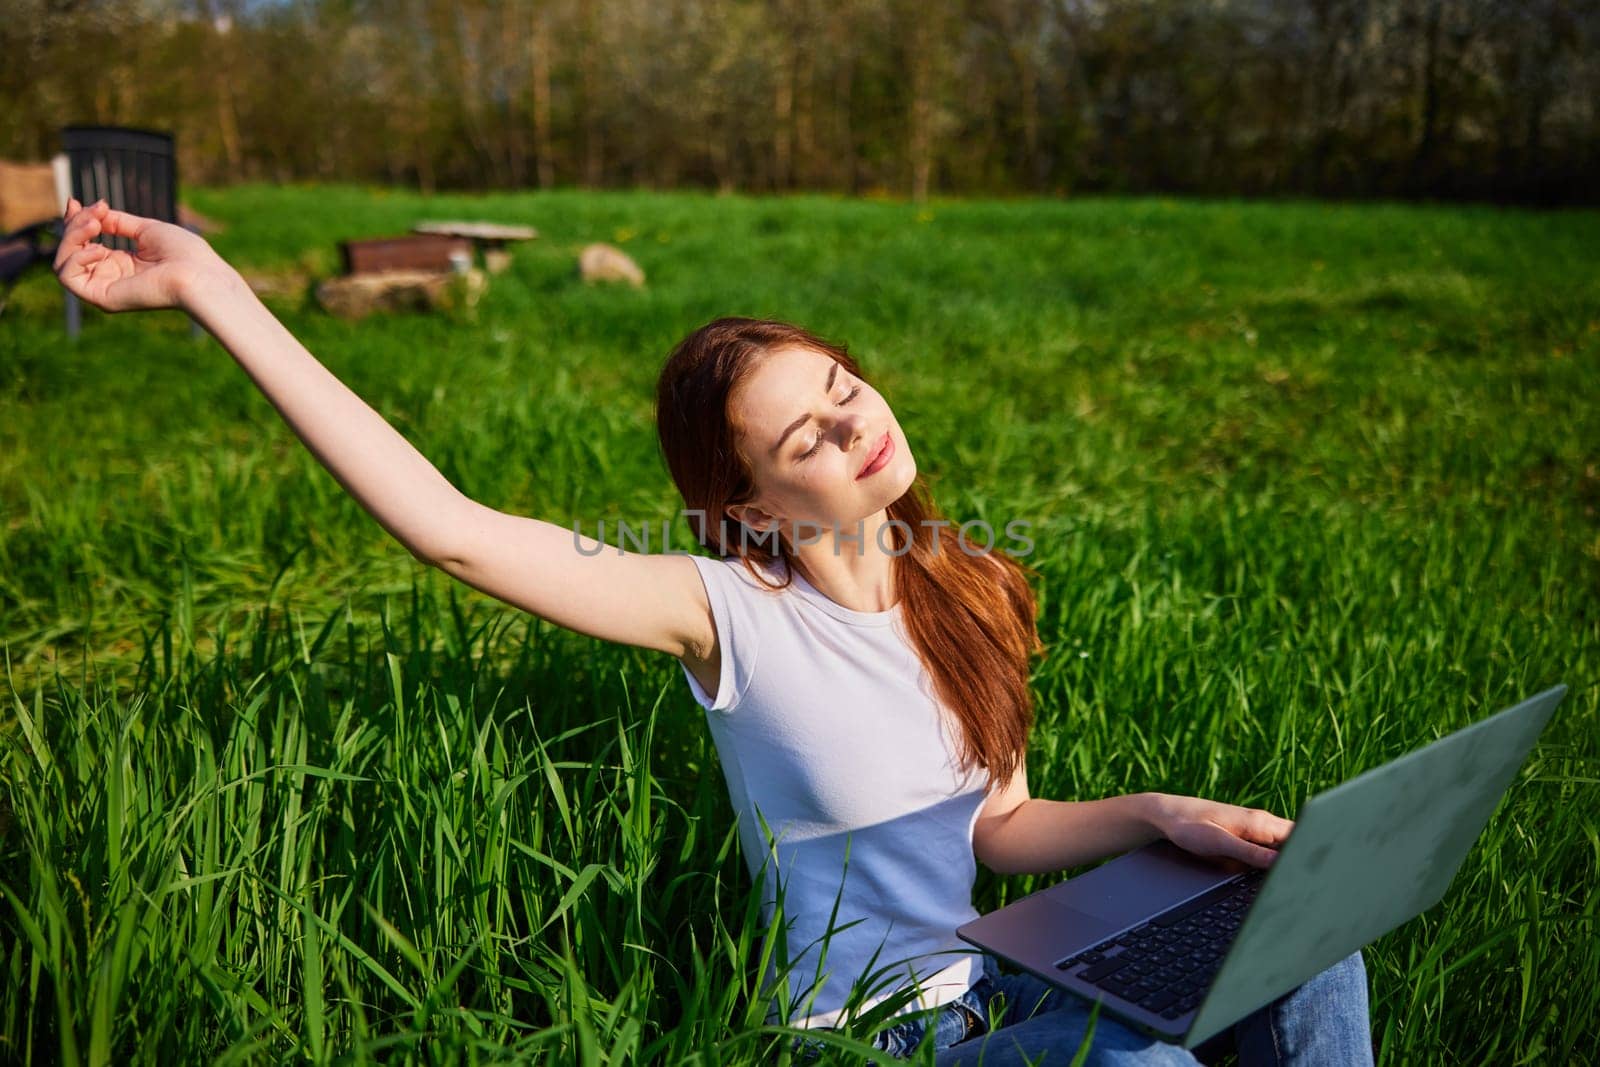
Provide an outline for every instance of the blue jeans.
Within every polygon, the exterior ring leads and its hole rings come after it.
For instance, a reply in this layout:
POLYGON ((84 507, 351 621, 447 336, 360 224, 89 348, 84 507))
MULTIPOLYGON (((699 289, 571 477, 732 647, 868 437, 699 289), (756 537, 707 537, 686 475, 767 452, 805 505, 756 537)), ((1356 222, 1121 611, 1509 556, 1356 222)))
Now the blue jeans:
MULTIPOLYGON (((1360 1067, 1373 1064, 1365 966, 1359 950, 1191 1051, 1150 1037, 1103 1014, 1098 1018, 1086 1064, 1113 1067, 1188 1067, 1236 1050, 1241 1067, 1360 1067)), ((969 990, 934 1013, 927 1013, 879 1032, 871 1043, 894 1058, 909 1058, 921 1047, 929 1027, 937 1067, 1010 1067, 1023 1064, 1070 1065, 1087 1033, 1091 1003, 1025 972, 1002 976, 996 958, 984 953, 984 974, 969 990), (997 993, 995 1026, 988 1030, 992 999, 997 993)))

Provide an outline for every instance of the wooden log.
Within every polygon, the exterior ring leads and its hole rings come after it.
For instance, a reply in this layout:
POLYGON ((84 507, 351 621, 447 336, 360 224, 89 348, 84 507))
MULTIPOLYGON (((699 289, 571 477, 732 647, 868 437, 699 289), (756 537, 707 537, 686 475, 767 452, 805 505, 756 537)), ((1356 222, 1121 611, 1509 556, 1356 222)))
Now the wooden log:
POLYGON ((472 311, 487 288, 487 276, 475 268, 463 273, 448 271, 392 271, 351 275, 324 280, 315 290, 317 301, 331 313, 345 319, 358 319, 378 311, 472 311))

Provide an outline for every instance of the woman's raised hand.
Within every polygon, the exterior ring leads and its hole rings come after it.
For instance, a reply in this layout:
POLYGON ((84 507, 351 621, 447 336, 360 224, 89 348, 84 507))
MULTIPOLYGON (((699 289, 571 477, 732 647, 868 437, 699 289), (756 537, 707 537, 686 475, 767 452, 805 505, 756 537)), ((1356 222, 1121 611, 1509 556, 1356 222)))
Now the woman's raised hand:
POLYGON ((66 223, 53 266, 61 284, 73 294, 107 312, 182 307, 193 285, 209 267, 222 261, 204 239, 179 226, 111 209, 104 199, 86 207, 70 198, 64 216, 66 223), (133 239, 137 248, 131 253, 94 243, 94 238, 102 234, 133 239))

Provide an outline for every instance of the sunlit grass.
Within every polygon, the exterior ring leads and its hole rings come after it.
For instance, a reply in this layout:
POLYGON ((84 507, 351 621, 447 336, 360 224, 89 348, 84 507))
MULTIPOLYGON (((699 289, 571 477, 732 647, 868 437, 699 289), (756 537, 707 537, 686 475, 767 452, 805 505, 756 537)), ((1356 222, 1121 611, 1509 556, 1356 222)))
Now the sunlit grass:
MULTIPOLYGON (((653 441, 652 383, 673 342, 720 313, 784 317, 849 344, 890 400, 948 516, 1029 523, 1047 655, 1035 672, 1039 722, 1028 763, 1033 794, 1071 800, 1155 788, 1292 811, 1309 795, 1559 681, 1573 690, 1441 905, 1367 949, 1375 1030, 1384 1063, 1575 1062, 1591 1054, 1600 1010, 1600 723, 1595 682, 1600 580, 1600 215, 1425 207, 1122 201, 904 204, 634 193, 435 198, 359 188, 192 190, 194 206, 229 226, 213 243, 245 272, 307 277, 333 268, 337 238, 394 233, 427 216, 529 222, 541 229, 471 319, 406 315, 344 324, 291 297, 271 302, 298 337, 477 500, 569 525, 670 520, 680 506, 653 441), (650 274, 645 290, 585 289, 573 273, 576 249, 595 238, 621 244, 650 274)), ((0 1011, 0 1059, 30 1062, 340 1060, 766 1063, 783 1055, 755 986, 770 941, 760 927, 709 734, 670 658, 589 641, 518 613, 417 564, 344 494, 214 341, 190 342, 181 315, 87 316, 78 344, 64 341, 59 291, 47 273, 21 284, 0 322, 0 1011)), ((976 904, 986 910, 1049 881, 982 874, 976 904)))

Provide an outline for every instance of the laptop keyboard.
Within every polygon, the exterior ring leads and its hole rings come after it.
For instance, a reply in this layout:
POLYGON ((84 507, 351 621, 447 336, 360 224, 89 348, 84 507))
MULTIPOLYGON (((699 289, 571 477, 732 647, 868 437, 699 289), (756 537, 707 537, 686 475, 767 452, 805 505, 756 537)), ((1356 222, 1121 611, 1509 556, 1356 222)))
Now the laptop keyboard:
POLYGON ((1172 1021, 1196 1009, 1264 878, 1264 870, 1254 869, 1117 936, 1057 964, 1057 968, 1114 996, 1172 1021))

